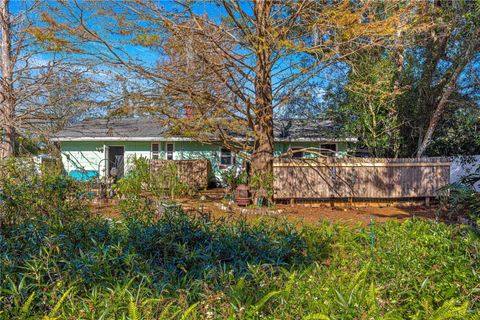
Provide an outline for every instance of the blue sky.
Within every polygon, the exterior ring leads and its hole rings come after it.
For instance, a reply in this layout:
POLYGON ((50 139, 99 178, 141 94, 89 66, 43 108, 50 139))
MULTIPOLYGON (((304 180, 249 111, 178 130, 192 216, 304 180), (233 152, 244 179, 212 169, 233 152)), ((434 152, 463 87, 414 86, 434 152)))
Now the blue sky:
MULTIPOLYGON (((320 104, 322 101, 322 95, 325 90, 330 84, 345 80, 349 69, 344 64, 342 68, 338 68, 338 65, 335 65, 330 68, 324 70, 312 78, 311 82, 315 83, 319 88, 315 91, 314 97, 320 104)), ((161 56, 158 51, 142 46, 138 46, 124 43, 120 46, 129 56, 139 60, 145 65, 153 66, 161 56)), ((226 13, 223 8, 213 4, 209 1, 199 1, 195 7, 195 11, 200 14, 204 14, 217 21, 226 16, 226 13)), ((116 75, 125 73, 114 68, 106 66, 100 66, 92 76, 101 79, 107 79, 116 75)), ((11 8, 13 12, 17 12, 30 4, 27 2, 15 0, 11 2, 11 8)), ((285 68, 298 61, 300 55, 289 58, 279 62, 278 68, 285 68)), ((175 10, 177 6, 171 1, 159 1, 158 3, 167 10, 175 10)), ((93 15, 89 21, 90 27, 100 32, 102 31, 101 26, 95 23, 98 20, 93 15)), ((36 61, 40 64, 49 62, 52 56, 45 54, 38 56, 36 61)), ((75 59, 80 57, 74 54, 63 54, 64 57, 69 57, 75 59)), ((244 2, 244 9, 249 10, 247 6, 248 2, 244 2)), ((103 51, 103 47, 99 46, 98 49, 103 51)), ((113 38, 113 41, 120 40, 113 38)), ((480 65, 477 62, 476 67, 480 65)), ((279 79, 279 78, 273 80, 275 81, 279 79)))

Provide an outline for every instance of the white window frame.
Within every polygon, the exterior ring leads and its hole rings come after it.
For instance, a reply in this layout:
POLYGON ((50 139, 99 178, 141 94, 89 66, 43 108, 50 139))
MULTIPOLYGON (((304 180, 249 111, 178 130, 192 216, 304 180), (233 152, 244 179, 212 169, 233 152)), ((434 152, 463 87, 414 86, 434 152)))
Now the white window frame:
POLYGON ((337 155, 338 149, 338 144, 336 143, 320 143, 319 145, 320 153, 321 155, 326 156, 330 156, 335 157, 337 155), (322 146, 324 145, 335 145, 335 149, 332 154, 328 155, 323 153, 326 152, 326 150, 323 150, 322 146))
POLYGON ((150 159, 152 159, 153 160, 155 155, 157 156, 157 158, 155 160, 160 158, 161 143, 159 142, 152 142, 151 145, 150 155, 150 159), (153 146, 154 145, 156 145, 154 144, 158 145, 158 150, 157 148, 156 154, 154 153, 153 146))
POLYGON ((219 147, 219 166, 222 168, 227 168, 233 166, 235 163, 235 157, 234 152, 230 150, 230 157, 231 159, 230 164, 223 164, 222 161, 222 149, 228 150, 228 149, 223 147, 219 147))
POLYGON ((174 142, 165 142, 165 159, 168 160, 175 160, 175 155, 176 147, 174 142), (168 153, 169 153, 168 149, 168 145, 172 145, 173 146, 173 150, 171 151, 172 153, 172 159, 168 159, 168 153))

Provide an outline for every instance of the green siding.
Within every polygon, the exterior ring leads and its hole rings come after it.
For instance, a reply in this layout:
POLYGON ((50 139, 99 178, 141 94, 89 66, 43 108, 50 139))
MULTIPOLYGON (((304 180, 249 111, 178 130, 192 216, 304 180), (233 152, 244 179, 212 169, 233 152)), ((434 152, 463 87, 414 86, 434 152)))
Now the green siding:
POLYGON ((100 165, 102 167, 101 161, 104 157, 103 148, 104 144, 101 142, 62 142, 61 145, 62 155, 62 159, 65 169, 69 172, 73 170, 98 170, 100 165))
MULTIPOLYGON (((100 141, 82 142, 61 142, 62 158, 65 169, 69 172, 73 170, 100 170, 100 175, 103 176, 105 171, 104 150, 104 146, 125 146, 125 166, 127 172, 133 156, 151 158, 151 143, 159 143, 159 159, 166 159, 166 141, 152 142, 138 142, 112 141, 104 142, 100 141)), ((217 180, 221 179, 222 171, 226 169, 220 169, 220 147, 215 145, 209 145, 191 141, 177 141, 173 142, 175 147, 174 160, 182 160, 205 159, 209 160, 212 166, 212 173, 217 180)), ((289 148, 293 147, 306 148, 318 148, 320 144, 307 142, 280 142, 274 144, 274 155, 279 156, 287 152, 289 148)), ((337 152, 343 152, 348 150, 348 145, 345 143, 337 143, 337 152)), ((237 164, 241 164, 242 159, 236 157, 237 164)), ((316 155, 306 153, 305 157, 313 157, 316 155)))

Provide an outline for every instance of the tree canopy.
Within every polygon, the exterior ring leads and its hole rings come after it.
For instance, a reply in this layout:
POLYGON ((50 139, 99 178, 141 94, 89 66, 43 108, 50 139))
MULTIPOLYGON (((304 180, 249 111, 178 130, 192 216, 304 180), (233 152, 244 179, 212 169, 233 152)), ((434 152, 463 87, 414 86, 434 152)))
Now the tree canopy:
POLYGON ((262 1, 217 0, 213 1, 163 1, 142 0, 101 2, 68 0, 37 2, 27 9, 24 20, 14 18, 23 10, 12 10, 8 0, 2 0, 2 55, 2 91, 2 126, 9 150, 13 150, 13 132, 23 127, 34 114, 51 120, 59 111, 52 111, 52 106, 66 104, 74 109, 82 103, 108 99, 109 116, 127 116, 135 114, 157 117, 159 124, 167 123, 172 130, 206 143, 217 143, 240 154, 251 164, 252 174, 267 182, 272 171, 273 153, 273 122, 275 117, 332 117, 345 124, 346 134, 356 136, 372 156, 419 156, 474 152, 478 122, 480 1, 374 2, 312 0, 262 1), (26 72, 33 64, 23 64, 14 57, 23 55, 27 60, 36 55, 48 62, 35 72, 26 72), (67 85, 65 92, 82 92, 70 96, 60 103, 54 100, 58 84, 67 85), (452 131, 462 133, 462 142, 456 147, 451 146, 452 131), (18 81, 12 78, 15 73, 23 74, 18 81))

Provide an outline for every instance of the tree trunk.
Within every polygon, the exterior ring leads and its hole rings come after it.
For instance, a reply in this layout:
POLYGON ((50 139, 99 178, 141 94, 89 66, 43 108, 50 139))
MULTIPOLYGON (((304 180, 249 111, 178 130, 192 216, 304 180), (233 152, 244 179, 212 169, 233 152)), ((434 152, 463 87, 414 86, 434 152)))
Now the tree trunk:
POLYGON ((1 41, 1 55, 2 59, 1 64, 2 79, 1 86, 1 106, 2 126, 4 138, 4 157, 14 156, 15 144, 15 127, 14 123, 15 117, 15 97, 13 89, 13 74, 12 51, 12 37, 11 18, 9 10, 9 0, 0 0, 0 15, 1 32, 2 36, 1 41))
POLYGON ((433 135, 437 126, 441 119, 447 106, 448 101, 450 97, 455 90, 457 80, 467 64, 470 60, 473 53, 477 45, 477 41, 472 41, 469 46, 465 53, 460 59, 461 59, 455 69, 450 78, 440 99, 436 105, 434 109, 433 113, 430 119, 428 127, 424 135, 421 143, 417 151, 417 158, 423 157, 425 153, 432 140, 433 135))
POLYGON ((253 130, 254 132, 254 143, 251 164, 252 174, 256 179, 258 187, 269 194, 270 201, 273 196, 273 111, 272 84, 271 74, 272 66, 272 58, 271 35, 269 34, 270 20, 270 15, 273 4, 272 0, 258 0, 254 2, 254 10, 256 22, 256 30, 257 42, 256 55, 255 78, 255 112, 256 116, 253 130))
MULTIPOLYGON (((402 89, 401 86, 401 79, 403 72, 405 56, 404 55, 404 33, 401 29, 397 31, 396 38, 397 47, 396 48, 394 54, 395 72, 393 89, 398 98, 402 89)), ((398 158, 400 153, 400 127, 396 121, 396 127, 392 133, 393 154, 394 158, 398 158)), ((398 120, 398 103, 395 103, 391 108, 389 112, 389 118, 398 120)))

